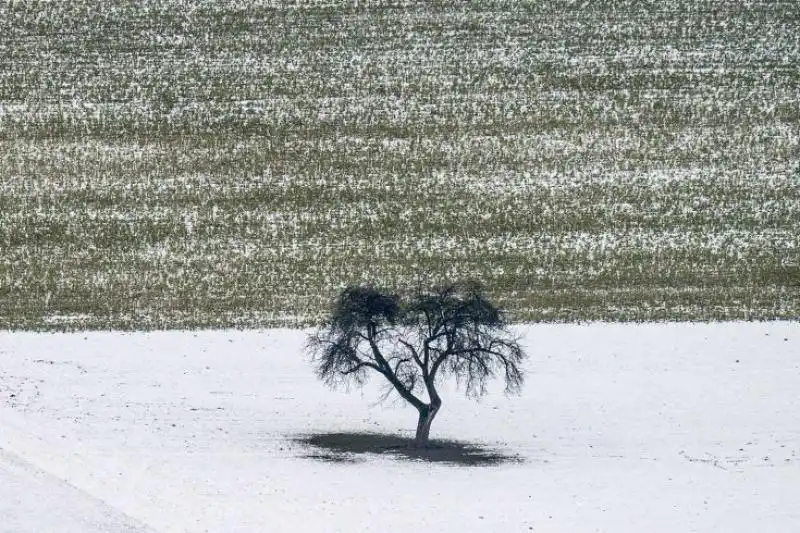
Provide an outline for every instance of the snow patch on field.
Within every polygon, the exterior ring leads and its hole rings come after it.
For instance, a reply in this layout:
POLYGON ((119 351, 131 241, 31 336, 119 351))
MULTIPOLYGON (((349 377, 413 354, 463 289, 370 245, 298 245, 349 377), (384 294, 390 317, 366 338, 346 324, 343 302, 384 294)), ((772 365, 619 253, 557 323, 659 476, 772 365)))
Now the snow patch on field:
POLYGON ((497 386, 479 403, 467 401, 445 386, 443 411, 433 427, 433 437, 469 440, 523 458, 522 462, 489 467, 458 467, 367 455, 353 464, 314 461, 293 438, 316 431, 373 431, 410 435, 415 413, 399 404, 375 405, 380 383, 370 383, 363 392, 328 391, 315 378, 302 349, 306 332, 294 330, 50 334, 0 333, 0 506, 1 531, 172 532, 231 531, 408 531, 434 528, 439 531, 652 531, 793 532, 800 520, 793 489, 800 484, 800 433, 795 416, 800 410, 800 323, 538 325, 519 327, 530 354, 527 385, 520 397, 505 399, 497 386))

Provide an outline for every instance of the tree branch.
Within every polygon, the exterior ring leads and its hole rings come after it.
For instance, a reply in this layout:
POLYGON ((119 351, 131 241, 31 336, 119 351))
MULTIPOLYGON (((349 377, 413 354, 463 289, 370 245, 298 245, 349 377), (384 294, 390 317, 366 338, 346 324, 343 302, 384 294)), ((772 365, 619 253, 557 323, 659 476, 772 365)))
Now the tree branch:
POLYGON ((369 342, 373 355, 378 363, 378 365, 386 370, 383 374, 392 384, 400 395, 419 410, 425 408, 426 404, 403 385, 391 368, 386 360, 380 352, 380 349, 372 336, 374 330, 368 332, 369 338, 369 342))
POLYGON ((394 369, 393 371, 395 375, 397 375, 400 365, 412 361, 412 358, 405 358, 401 359, 397 359, 395 363, 394 369))
POLYGON ((341 375, 346 376, 355 373, 365 367, 371 368, 377 371, 382 374, 384 374, 383 370, 373 363, 368 361, 359 361, 356 366, 349 369, 345 371, 340 371, 341 375))
POLYGON ((423 371, 423 375, 427 373, 427 369, 426 366, 420 358, 418 353, 415 347, 410 343, 401 338, 398 338, 398 342, 403 345, 411 352, 413 360, 419 367, 423 371))

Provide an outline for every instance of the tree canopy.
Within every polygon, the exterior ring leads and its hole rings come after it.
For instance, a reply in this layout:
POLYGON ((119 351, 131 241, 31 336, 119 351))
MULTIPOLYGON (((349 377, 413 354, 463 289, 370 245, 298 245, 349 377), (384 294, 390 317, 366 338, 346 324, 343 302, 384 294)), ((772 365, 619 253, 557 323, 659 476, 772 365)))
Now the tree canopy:
POLYGON ((353 286, 345 288, 337 297, 328 320, 309 340, 307 346, 312 355, 318 377, 332 387, 345 384, 363 385, 371 375, 379 374, 385 378, 390 386, 388 392, 394 392, 418 410, 419 418, 415 442, 419 445, 427 444, 431 423, 443 403, 436 387, 441 379, 453 378, 469 398, 485 394, 488 381, 497 376, 504 378, 506 393, 518 393, 524 381, 521 365, 526 356, 502 311, 486 298, 478 282, 450 283, 428 291, 419 290, 405 298, 373 287, 353 286))

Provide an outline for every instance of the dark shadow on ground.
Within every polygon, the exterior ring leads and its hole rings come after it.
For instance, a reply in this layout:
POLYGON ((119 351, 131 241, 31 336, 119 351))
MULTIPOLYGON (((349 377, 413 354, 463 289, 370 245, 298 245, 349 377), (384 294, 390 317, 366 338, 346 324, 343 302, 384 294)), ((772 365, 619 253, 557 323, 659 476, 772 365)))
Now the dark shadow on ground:
POLYGON ((521 462, 521 457, 501 453, 476 444, 447 440, 431 440, 427 448, 416 448, 412 446, 414 440, 396 435, 373 433, 351 432, 336 432, 332 433, 320 433, 301 436, 293 440, 312 449, 305 457, 328 462, 345 463, 359 462, 359 457, 368 454, 391 455, 401 459, 405 459, 465 466, 489 466, 512 462, 521 462))

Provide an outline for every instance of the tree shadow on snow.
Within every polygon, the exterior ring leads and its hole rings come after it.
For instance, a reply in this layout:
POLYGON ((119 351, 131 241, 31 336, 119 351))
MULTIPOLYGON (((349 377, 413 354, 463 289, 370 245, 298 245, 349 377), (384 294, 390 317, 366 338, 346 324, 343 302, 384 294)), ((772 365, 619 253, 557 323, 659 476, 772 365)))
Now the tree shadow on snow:
POLYGON ((313 451, 303 456, 325 462, 344 463, 359 462, 359 457, 368 454, 390 455, 402 459, 463 466, 490 466, 513 462, 522 462, 520 457, 501 453, 479 445, 456 441, 432 439, 427 448, 413 448, 413 439, 388 434, 357 432, 335 432, 331 433, 317 433, 294 438, 295 442, 310 447, 313 451))

